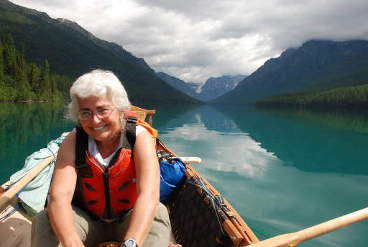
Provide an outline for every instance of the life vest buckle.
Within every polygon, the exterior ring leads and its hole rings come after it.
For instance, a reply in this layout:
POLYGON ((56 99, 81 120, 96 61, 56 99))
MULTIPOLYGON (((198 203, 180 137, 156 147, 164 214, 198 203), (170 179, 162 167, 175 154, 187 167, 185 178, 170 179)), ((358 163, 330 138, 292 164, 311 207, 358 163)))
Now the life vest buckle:
POLYGON ((133 124, 137 122, 137 119, 134 117, 127 117, 126 119, 127 123, 133 123, 133 124))

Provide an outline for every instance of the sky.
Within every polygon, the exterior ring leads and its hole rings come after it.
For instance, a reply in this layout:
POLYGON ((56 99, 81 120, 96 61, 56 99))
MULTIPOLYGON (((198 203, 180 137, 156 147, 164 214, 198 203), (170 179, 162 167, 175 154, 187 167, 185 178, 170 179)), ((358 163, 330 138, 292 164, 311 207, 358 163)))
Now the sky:
POLYGON ((223 75, 250 74, 262 65, 268 59, 279 56, 285 49, 300 46, 305 42, 312 39, 325 39, 339 41, 355 39, 361 39, 368 40, 368 0, 269 0, 265 1, 257 0, 135 0, 11 0, 13 3, 47 13, 51 18, 65 18, 76 22, 98 38, 117 43, 134 55, 143 58, 156 72, 161 71, 189 82, 204 82, 209 78, 223 75))

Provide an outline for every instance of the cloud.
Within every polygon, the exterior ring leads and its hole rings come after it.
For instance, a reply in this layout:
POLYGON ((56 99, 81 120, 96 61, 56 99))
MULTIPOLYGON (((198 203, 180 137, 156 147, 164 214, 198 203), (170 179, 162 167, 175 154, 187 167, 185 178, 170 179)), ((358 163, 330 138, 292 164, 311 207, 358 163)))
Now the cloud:
POLYGON ((207 129, 203 123, 199 122, 195 124, 186 124, 161 134, 162 139, 166 141, 174 149, 183 154, 193 155, 193 147, 201 147, 201 154, 202 162, 201 167, 205 167, 212 170, 230 172, 235 172, 243 176, 250 177, 262 177, 265 172, 267 171, 269 166, 283 163, 274 154, 267 151, 260 146, 260 143, 256 142, 247 135, 239 135, 235 139, 234 136, 207 129), (187 146, 191 148, 191 150, 186 150, 187 146), (180 138, 180 142, 176 141, 180 138), (220 143, 223 145, 218 145, 220 143))
POLYGON ((282 0, 257 1, 253 0, 244 1, 232 0, 191 0, 183 1, 161 0, 127 0, 123 1, 113 0, 97 0, 83 1, 61 0, 14 0, 15 3, 41 11, 46 12, 53 18, 61 17, 77 21, 80 25, 100 38, 117 43, 138 57, 142 57, 157 71, 163 71, 187 81, 193 81, 202 82, 212 76, 219 76, 225 74, 249 74, 255 70, 271 57, 276 57, 284 50, 290 47, 296 47, 311 39, 328 39, 337 40, 360 39, 368 39, 368 2, 364 0, 347 1, 343 0, 308 0, 304 1, 282 0))

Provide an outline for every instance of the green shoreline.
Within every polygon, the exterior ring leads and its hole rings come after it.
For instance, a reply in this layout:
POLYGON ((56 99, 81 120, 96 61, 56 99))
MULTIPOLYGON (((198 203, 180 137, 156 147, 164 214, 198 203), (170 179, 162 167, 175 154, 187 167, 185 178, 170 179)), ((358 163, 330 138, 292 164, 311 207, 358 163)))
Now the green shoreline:
POLYGON ((263 99, 257 101, 256 104, 257 107, 290 107, 313 108, 328 108, 332 109, 341 108, 364 108, 368 107, 368 83, 363 85, 350 87, 337 88, 329 90, 320 91, 314 92, 303 92, 291 94, 286 94, 263 99))

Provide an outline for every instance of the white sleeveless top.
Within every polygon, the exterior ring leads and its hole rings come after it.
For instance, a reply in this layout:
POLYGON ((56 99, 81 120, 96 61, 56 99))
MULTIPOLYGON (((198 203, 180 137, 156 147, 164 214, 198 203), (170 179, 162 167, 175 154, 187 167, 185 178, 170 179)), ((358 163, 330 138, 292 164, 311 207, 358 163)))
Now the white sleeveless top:
MULTIPOLYGON (((120 141, 119 145, 116 149, 112 154, 105 158, 102 158, 102 156, 98 150, 97 145, 94 139, 88 136, 88 150, 90 153, 95 159, 97 161, 102 165, 106 167, 107 167, 109 163, 115 154, 118 150, 118 149, 122 147, 122 139, 120 139, 120 141)), ((136 136, 147 130, 143 127, 139 125, 136 125, 136 136)))

